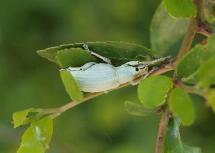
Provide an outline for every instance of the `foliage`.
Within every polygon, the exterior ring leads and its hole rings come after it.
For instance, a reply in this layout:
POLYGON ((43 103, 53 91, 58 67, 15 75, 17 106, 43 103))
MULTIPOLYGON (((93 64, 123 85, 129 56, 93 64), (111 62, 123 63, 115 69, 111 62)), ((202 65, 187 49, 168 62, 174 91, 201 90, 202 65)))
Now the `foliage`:
POLYGON ((177 17, 191 17, 196 16, 197 9, 196 8, 196 7, 192 1, 193 0, 164 0, 165 5, 168 11, 172 16, 177 17))
MULTIPOLYGON (((204 98, 214 111, 215 109, 214 95, 215 75, 214 65, 215 63, 215 35, 210 33, 204 40, 207 44, 197 44, 185 52, 190 51, 178 60, 176 57, 173 74, 154 76, 150 76, 140 81, 137 92, 141 105, 129 102, 126 103, 126 109, 132 114, 140 116, 144 116, 148 113, 155 113, 163 109, 169 109, 172 116, 168 124, 164 150, 165 153, 200 153, 201 149, 185 145, 181 140, 179 129, 180 122, 184 125, 192 125, 196 118, 194 106, 195 104, 188 94, 193 93, 204 98)), ((112 42, 93 42, 66 44, 37 51, 39 55, 58 65, 60 69, 59 72, 64 86, 71 99, 75 100, 75 102, 83 102, 89 99, 88 94, 81 92, 78 84, 70 73, 64 70, 69 67, 79 67, 88 62, 103 62, 86 52, 83 46, 85 44, 89 45, 89 49, 96 53, 108 58, 112 61, 113 66, 118 66, 126 62, 135 60, 142 61, 149 61, 154 60, 158 56, 172 55, 174 60, 176 54, 181 46, 181 41, 184 36, 188 34, 187 30, 188 22, 192 19, 196 19, 202 23, 209 24, 211 29, 214 17, 210 10, 210 20, 205 17, 205 10, 209 9, 205 5, 200 9, 190 0, 164 0, 156 11, 151 24, 151 50, 144 46, 130 43, 110 41, 112 42)), ((13 113, 13 123, 15 128, 25 124, 29 124, 27 129, 23 133, 21 144, 17 153, 45 153, 51 141, 53 130, 53 120, 58 116, 69 108, 76 106, 70 103, 55 109, 37 109, 31 108, 13 113)), ((158 68, 158 71, 173 61, 169 61, 166 63, 162 63, 153 66, 158 68)), ((193 32, 197 33, 198 31, 193 32)))
POLYGON ((180 122, 176 119, 172 119, 169 123, 168 128, 165 144, 165 151, 163 152, 168 153, 201 153, 201 149, 197 147, 193 147, 185 145, 182 141, 181 138, 179 129, 180 125, 180 122))
POLYGON ((22 137, 22 141, 20 146, 17 152, 20 153, 44 153, 49 147, 49 143, 50 143, 53 131, 53 122, 52 118, 48 117, 44 118, 40 119, 42 120, 35 121, 31 123, 30 127, 27 128, 22 137))
POLYGON ((138 87, 138 96, 140 100, 144 106, 144 107, 149 108, 153 108, 158 107, 164 104, 166 100, 166 98, 170 89, 171 89, 173 85, 171 79, 165 76, 153 76, 148 78, 147 78, 141 81, 138 87), (153 97, 152 98, 151 93, 153 93, 153 97))
POLYGON ((181 122, 185 125, 189 125, 193 124, 195 118, 195 114, 193 105, 191 100, 188 94, 183 91, 183 89, 178 88, 174 88, 171 92, 169 96, 168 102, 170 111, 176 116, 179 118, 180 118, 181 122))
POLYGON ((60 73, 62 80, 63 83, 67 92, 70 96, 71 99, 76 100, 82 100, 83 98, 83 94, 80 90, 77 83, 75 81, 71 74, 67 71, 65 70, 61 70, 60 73))
POLYGON ((151 23, 150 33, 151 37, 151 45, 153 53, 159 55, 175 55, 177 50, 179 50, 182 39, 186 31, 186 29, 188 25, 188 21, 187 19, 175 18, 169 15, 166 9, 165 10, 165 5, 162 3, 158 8, 155 13, 151 23))
POLYGON ((141 45, 134 44, 130 43, 118 42, 87 42, 89 43, 68 44, 49 48, 42 50, 37 51, 38 54, 43 57, 58 64, 61 68, 65 68, 70 66, 74 67, 78 67, 88 62, 98 62, 98 60, 94 59, 96 58, 83 50, 83 46, 84 44, 88 45, 89 49, 103 56, 108 58, 112 61, 113 65, 119 65, 129 61, 136 60, 149 60, 153 59, 153 57, 149 49, 141 45))

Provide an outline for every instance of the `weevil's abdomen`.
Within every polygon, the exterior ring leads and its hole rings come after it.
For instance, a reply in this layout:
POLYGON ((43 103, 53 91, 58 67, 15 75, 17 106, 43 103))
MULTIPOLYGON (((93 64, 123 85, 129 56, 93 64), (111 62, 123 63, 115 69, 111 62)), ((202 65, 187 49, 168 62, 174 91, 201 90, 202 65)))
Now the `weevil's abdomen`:
POLYGON ((74 78, 78 84, 81 90, 85 92, 98 92, 105 91, 116 88, 120 85, 118 81, 118 80, 115 67, 112 67, 114 66, 108 64, 102 63, 96 64, 95 62, 95 64, 84 70, 76 70, 68 69, 68 70, 74 78))

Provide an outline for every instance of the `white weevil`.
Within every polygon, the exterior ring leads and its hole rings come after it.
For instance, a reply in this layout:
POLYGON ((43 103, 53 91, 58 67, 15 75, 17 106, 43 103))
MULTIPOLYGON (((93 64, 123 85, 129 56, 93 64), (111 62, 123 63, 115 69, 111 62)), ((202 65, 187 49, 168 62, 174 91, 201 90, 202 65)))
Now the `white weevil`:
POLYGON ((76 82, 79 86, 80 90, 86 92, 97 92, 106 91, 117 88, 118 87, 122 84, 130 82, 131 84, 135 82, 132 81, 139 76, 143 76, 144 77, 148 76, 151 72, 155 70, 155 67, 150 70, 149 71, 149 66, 151 66, 164 61, 170 57, 167 57, 161 58, 151 61, 146 61, 142 62, 138 61, 131 61, 124 64, 120 66, 116 67, 112 65, 110 60, 109 59, 89 50, 88 46, 84 43, 83 48, 92 55, 96 56, 96 57, 101 59, 106 63, 100 63, 90 62, 85 64, 81 67, 68 67, 66 70, 72 75, 76 82))

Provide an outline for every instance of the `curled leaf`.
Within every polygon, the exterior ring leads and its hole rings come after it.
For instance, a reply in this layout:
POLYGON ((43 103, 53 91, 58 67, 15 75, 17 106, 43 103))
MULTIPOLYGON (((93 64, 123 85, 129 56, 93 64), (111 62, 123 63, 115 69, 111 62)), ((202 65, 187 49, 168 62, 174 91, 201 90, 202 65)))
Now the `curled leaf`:
POLYGON ((66 70, 63 69, 61 70, 60 71, 61 78, 65 88, 71 99, 78 100, 78 101, 83 99, 83 94, 80 90, 78 85, 72 75, 66 70))

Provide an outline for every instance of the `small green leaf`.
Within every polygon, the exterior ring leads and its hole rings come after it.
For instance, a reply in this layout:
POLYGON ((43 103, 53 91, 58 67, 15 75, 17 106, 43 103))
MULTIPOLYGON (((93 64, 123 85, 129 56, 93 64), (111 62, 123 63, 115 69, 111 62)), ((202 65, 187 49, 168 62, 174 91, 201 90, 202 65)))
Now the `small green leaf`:
POLYGON ((174 16, 175 17, 191 17, 196 16, 197 11, 196 7, 193 2, 192 0, 164 0, 164 3, 170 15, 174 16))
POLYGON ((211 85, 215 85, 215 66, 214 68, 215 64, 215 56, 212 57, 206 62, 202 65, 200 67, 197 72, 196 77, 199 83, 197 84, 200 86, 205 87, 209 87, 211 85))
POLYGON ((175 116, 179 117, 183 124, 184 125, 190 125, 194 122, 195 118, 195 114, 193 105, 191 100, 188 94, 183 91, 182 89, 178 88, 174 88, 170 93, 169 95, 168 102, 170 110, 175 116))
POLYGON ((96 61, 94 57, 88 53, 83 53, 84 51, 83 44, 87 44, 90 50, 103 56, 108 58, 112 61, 113 65, 119 65, 132 60, 150 60, 154 58, 152 55, 150 50, 143 46, 135 44, 122 42, 88 42, 86 43, 82 43, 70 44, 62 45, 41 50, 37 51, 38 54, 43 57, 57 64, 62 67, 66 67, 70 66, 74 67, 78 67, 85 62, 91 62, 96 61))
POLYGON ((215 1, 213 0, 209 0, 205 1, 206 0, 202 1, 201 6, 202 7, 201 12, 200 18, 203 23, 209 27, 207 28, 210 28, 213 32, 215 29, 215 8, 214 10, 215 6, 215 1))
POLYGON ((29 108, 29 109, 22 110, 20 111, 14 112, 12 116, 14 127, 15 128, 16 128, 27 123, 29 118, 27 117, 29 113, 30 112, 34 109, 33 108, 29 108))
POLYGON ((81 66, 88 62, 97 62, 98 60, 94 57, 90 55, 91 54, 87 52, 80 48, 69 48, 71 49, 66 49, 58 51, 56 56, 57 62, 60 66, 62 68, 66 68, 73 65, 80 66, 81 66), (79 57, 83 57, 81 59, 81 61, 79 57))
POLYGON ((47 149, 48 149, 49 143, 50 143, 53 132, 53 120, 52 118, 48 116, 49 117, 44 117, 44 118, 38 121, 32 122, 32 127, 34 127, 36 133, 35 134, 37 135, 34 135, 38 138, 36 139, 39 140, 46 148, 47 149))
POLYGON ((213 56, 215 55, 215 35, 212 35, 212 36, 208 38, 207 43, 206 45, 196 45, 193 49, 192 47, 191 51, 182 58, 177 66, 176 73, 177 71, 177 75, 185 80, 192 80, 195 72, 199 69, 198 68, 213 56))
POLYGON ((165 76, 151 76, 141 81, 138 87, 138 96, 140 100, 144 106, 144 107, 148 108, 152 108, 160 106, 165 103, 168 92, 168 91, 172 88, 173 84, 170 78, 165 76), (153 93, 153 97, 152 95, 153 93))
POLYGON ((78 101, 83 99, 83 94, 80 90, 78 85, 72 75, 66 70, 63 69, 61 70, 60 71, 61 78, 65 88, 71 99, 75 100, 79 100, 78 101))
POLYGON ((143 107, 144 106, 133 102, 127 101, 125 103, 125 108, 128 113, 132 115, 139 116, 146 116, 150 114, 154 113, 157 111, 154 109, 147 109, 143 107))
POLYGON ((164 153, 184 153, 182 152, 183 150, 183 142, 182 144, 179 128, 179 124, 178 120, 173 118, 174 119, 170 119, 167 130, 167 132, 165 140, 165 146, 164 153))
POLYGON ((208 102, 212 108, 215 113, 215 89, 211 89, 205 96, 208 102))
POLYGON ((165 144, 164 153, 201 153, 201 149, 197 147, 193 147, 183 144, 182 140, 181 139, 179 128, 179 124, 180 125, 177 119, 171 119, 169 123, 167 132, 165 140, 165 144))
POLYGON ((162 56, 169 55, 175 55, 180 48, 180 46, 184 36, 187 29, 188 23, 189 25, 188 19, 183 19, 175 18, 169 15, 165 8, 163 3, 161 3, 161 4, 156 11, 152 20, 151 26, 150 29, 150 37, 152 49, 152 53, 153 52, 157 55, 164 55, 162 56))
POLYGON ((22 137, 22 141, 17 153, 46 153, 44 152, 48 149, 49 143, 50 143, 53 131, 53 121, 50 117, 46 117, 38 121, 33 122, 29 128, 25 131, 22 137))
POLYGON ((186 145, 183 145, 184 149, 183 153, 201 153, 202 152, 200 148, 199 147, 195 147, 186 145))

